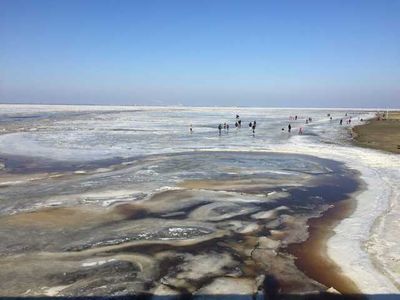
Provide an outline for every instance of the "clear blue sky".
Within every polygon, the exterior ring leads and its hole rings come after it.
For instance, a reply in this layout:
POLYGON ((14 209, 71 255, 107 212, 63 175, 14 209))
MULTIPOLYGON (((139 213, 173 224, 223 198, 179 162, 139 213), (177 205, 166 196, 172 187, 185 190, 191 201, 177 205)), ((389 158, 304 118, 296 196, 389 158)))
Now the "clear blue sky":
POLYGON ((327 1, 323 0, 263 1, 186 0, 182 1, 163 0, 123 1, 79 0, 0 0, 0 103, 76 103, 169 105, 178 104, 199 106, 218 105, 317 107, 400 107, 400 0, 327 1))

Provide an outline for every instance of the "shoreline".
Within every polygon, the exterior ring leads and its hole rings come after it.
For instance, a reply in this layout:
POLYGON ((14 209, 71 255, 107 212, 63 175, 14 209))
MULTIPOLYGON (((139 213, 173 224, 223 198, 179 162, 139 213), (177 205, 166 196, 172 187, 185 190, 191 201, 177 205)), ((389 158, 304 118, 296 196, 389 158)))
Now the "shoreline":
MULTIPOLYGON (((366 148, 358 147, 353 143, 346 145, 332 145, 316 144, 311 139, 304 136, 297 136, 291 138, 292 144, 295 148, 289 149, 279 146, 272 147, 271 151, 290 153, 298 153, 336 160, 344 163, 352 169, 360 172, 359 178, 366 188, 353 195, 355 202, 355 209, 352 214, 343 219, 332 229, 333 235, 328 238, 326 246, 327 250, 327 257, 336 264, 347 278, 351 278, 362 294, 398 294, 399 290, 382 269, 386 269, 393 262, 385 256, 392 250, 385 240, 388 236, 382 237, 382 232, 390 234, 393 223, 393 218, 387 222, 392 224, 380 224, 380 231, 372 237, 376 220, 380 217, 386 218, 386 213, 392 210, 393 216, 397 216, 399 209, 390 207, 394 204, 399 207, 399 189, 396 184, 400 178, 398 170, 400 166, 400 159, 398 155, 366 148), (373 255, 378 260, 377 265, 373 261, 373 255)), ((393 241, 395 246, 399 244, 398 240, 393 241)))
POLYGON ((342 294, 349 295, 361 294, 361 292, 355 283, 347 276, 343 273, 339 265, 334 262, 328 255, 328 240, 335 234, 334 229, 343 219, 347 218, 353 214, 357 204, 354 199, 347 199, 339 202, 332 206, 319 217, 309 219, 307 223, 309 227, 309 236, 307 240, 301 243, 288 245, 288 253, 296 257, 295 264, 301 271, 309 277, 319 282, 328 288, 333 288, 342 294))
POLYGON ((353 138, 353 143, 359 147, 375 149, 397 154, 400 154, 400 112, 389 112, 389 119, 384 119, 380 116, 369 119, 366 123, 354 126, 351 130, 351 134, 353 138))

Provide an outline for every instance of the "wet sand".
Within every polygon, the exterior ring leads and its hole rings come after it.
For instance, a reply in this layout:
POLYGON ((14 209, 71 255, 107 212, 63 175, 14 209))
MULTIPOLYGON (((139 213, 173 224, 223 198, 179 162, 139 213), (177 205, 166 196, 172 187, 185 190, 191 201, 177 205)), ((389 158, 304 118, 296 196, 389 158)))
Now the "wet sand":
POLYGON ((389 112, 389 119, 381 120, 375 118, 362 125, 356 126, 352 129, 352 134, 354 138, 356 145, 364 147, 387 151, 390 152, 400 154, 400 112, 389 112))
POLYGON ((0 218, 0 226, 11 226, 24 228, 25 227, 57 229, 55 228, 81 228, 84 226, 93 226, 109 222, 113 222, 124 219, 117 212, 106 210, 101 210, 95 207, 56 207, 54 208, 45 208, 35 211, 10 215, 0 218))
POLYGON ((335 204, 330 208, 320 217, 311 219, 307 222, 310 237, 304 242, 297 244, 293 244, 288 247, 288 252, 296 257, 295 263, 298 268, 308 276, 314 279, 328 287, 332 287, 342 294, 360 294, 360 291, 354 283, 349 278, 345 276, 337 265, 333 261, 329 259, 327 252, 327 242, 331 236, 335 234, 334 231, 335 226, 342 220, 350 216, 354 211, 356 207, 355 201, 348 199, 335 204))

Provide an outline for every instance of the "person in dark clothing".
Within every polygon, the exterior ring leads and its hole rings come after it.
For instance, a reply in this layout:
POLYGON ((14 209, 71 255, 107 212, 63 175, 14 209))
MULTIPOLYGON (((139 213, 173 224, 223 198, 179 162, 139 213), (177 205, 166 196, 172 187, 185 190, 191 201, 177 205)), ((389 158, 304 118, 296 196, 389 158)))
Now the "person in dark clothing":
POLYGON ((340 125, 342 125, 343 121, 343 119, 340 119, 340 123, 339 121, 340 125))
POLYGON ((255 133, 256 126, 255 123, 253 123, 252 128, 253 136, 255 133))
POLYGON ((238 126, 238 122, 235 122, 235 126, 237 129, 238 126))
POLYGON ((221 135, 222 125, 223 124, 219 124, 218 128, 219 132, 219 135, 221 135))
POLYGON ((291 130, 291 124, 289 124, 288 127, 288 131, 290 134, 291 130))
POLYGON ((249 124, 249 127, 252 127, 253 125, 251 121, 249 124))
POLYGON ((253 123, 254 129, 256 126, 256 121, 254 119, 253 123))
POLYGON ((241 120, 238 120, 238 127, 241 128, 241 120))

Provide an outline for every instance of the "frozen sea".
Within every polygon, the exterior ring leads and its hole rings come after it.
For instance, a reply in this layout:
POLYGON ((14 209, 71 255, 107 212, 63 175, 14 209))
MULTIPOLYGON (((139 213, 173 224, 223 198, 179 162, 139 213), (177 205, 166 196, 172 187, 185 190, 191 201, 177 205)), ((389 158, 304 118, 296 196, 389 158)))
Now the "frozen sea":
POLYGON ((328 287, 298 270, 292 257, 285 250, 287 245, 307 240, 307 219, 319 216, 338 201, 355 201, 357 205, 352 215, 340 222, 328 243, 328 255, 364 294, 399 294, 400 280, 400 244, 397 238, 400 224, 400 159, 398 155, 356 147, 351 142, 349 128, 374 115, 366 110, 333 109, 217 108, 104 106, 0 105, 0 259, 3 267, 0 271, 0 289, 4 296, 37 295, 121 295, 139 292, 149 292, 161 295, 183 292, 212 294, 230 291, 239 294, 255 293, 268 275, 276 276, 285 293, 324 291, 328 287), (229 130, 218 131, 218 124, 229 123, 229 130), (241 128, 235 128, 236 114, 243 123, 241 128), (257 124, 254 135, 248 124, 255 120, 257 124), (42 268, 43 261, 52 261, 52 268, 42 268), (286 132, 290 122, 293 132, 286 132), (267 260, 269 266, 261 266, 267 260))

